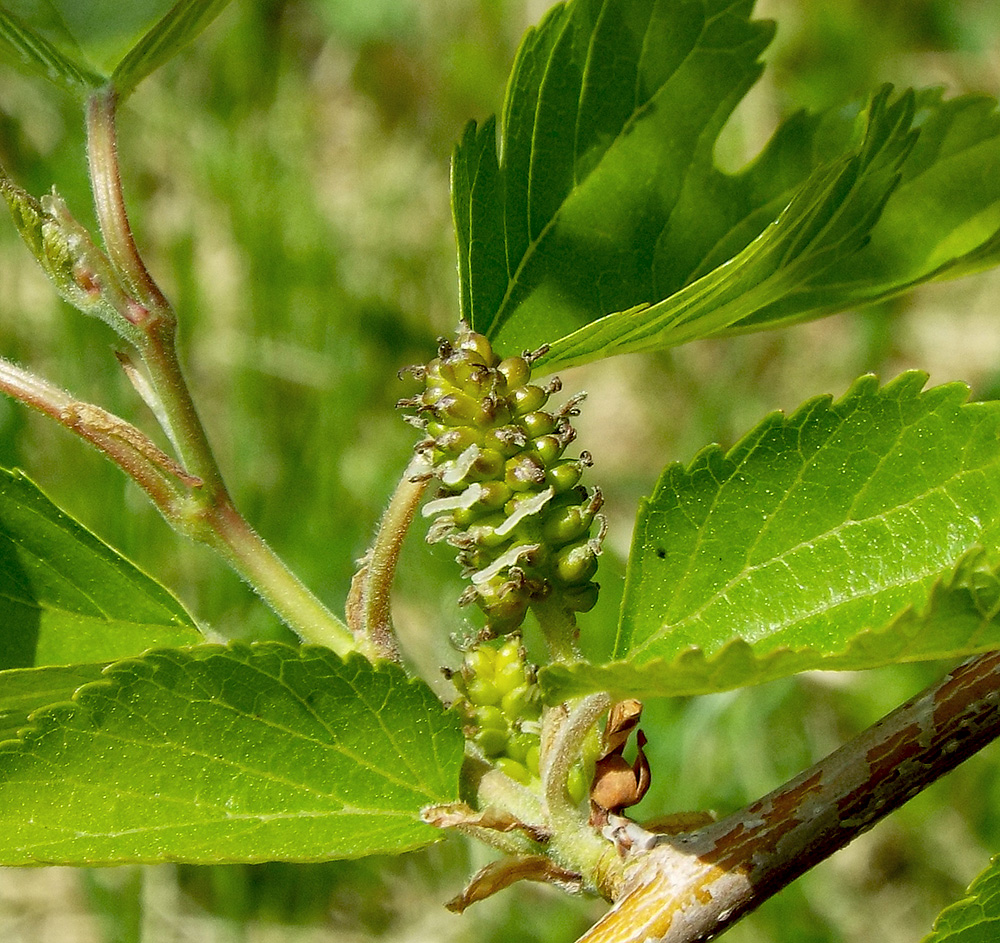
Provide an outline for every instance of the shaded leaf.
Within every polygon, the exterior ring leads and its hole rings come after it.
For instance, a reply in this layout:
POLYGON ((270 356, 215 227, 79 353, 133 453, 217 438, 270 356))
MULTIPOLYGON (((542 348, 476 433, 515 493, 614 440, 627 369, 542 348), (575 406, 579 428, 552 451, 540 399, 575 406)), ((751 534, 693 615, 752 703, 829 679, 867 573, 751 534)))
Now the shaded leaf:
POLYGON ((670 465, 639 512, 612 665, 578 666, 545 674, 549 690, 567 690, 575 684, 642 697, 655 693, 693 693, 739 686, 810 668, 862 668, 908 660, 950 657, 1000 646, 997 536, 1000 515, 1000 403, 964 403, 968 390, 958 383, 920 392, 925 375, 909 372, 880 390, 874 377, 864 377, 837 403, 826 397, 810 400, 789 418, 774 413, 727 453, 715 447, 702 451, 688 467, 670 465))
POLYGON ((760 74, 758 56, 773 35, 772 24, 748 22, 749 2, 733 6, 729 1, 577 0, 554 7, 540 25, 526 33, 510 76, 499 135, 499 153, 489 153, 490 134, 467 132, 456 154, 456 163, 471 162, 480 168, 480 186, 454 192, 460 246, 485 247, 479 265, 466 266, 463 315, 504 349, 519 349, 559 338, 598 316, 664 297, 656 292, 656 243, 682 190, 690 164, 706 143, 710 146, 731 111, 760 74), (505 246, 501 257, 491 250, 497 244, 505 246))
POLYGON ((35 711, 57 702, 68 701, 79 687, 86 683, 98 680, 105 666, 101 664, 57 666, 0 671, 0 741, 15 738, 19 730, 27 724, 29 715, 35 711))
POLYGON ((995 99, 973 94, 943 102, 940 89, 921 92, 915 122, 920 135, 901 169, 901 178, 873 229, 867 246, 802 284, 786 298, 764 307, 735 326, 736 331, 787 323, 888 297, 928 280, 957 277, 995 265, 1000 258, 1000 117, 995 99))
POLYGON ((357 655, 343 661, 327 649, 264 645, 207 646, 156 652, 107 667, 102 680, 79 689, 71 702, 54 705, 32 716, 32 726, 16 741, 0 744, 0 859, 4 864, 148 862, 170 860, 197 862, 330 859, 401 851, 434 841, 441 833, 419 820, 422 807, 456 800, 464 740, 458 718, 445 710, 426 684, 409 679, 396 664, 373 665, 357 655))
POLYGON ((1000 858, 994 858, 987 869, 976 878, 969 887, 966 897, 943 910, 935 922, 933 932, 924 939, 923 943, 990 943, 1000 936, 1000 858))
POLYGON ((865 114, 865 134, 857 147, 842 158, 816 169, 796 190, 776 220, 739 253, 660 302, 607 316, 554 343, 540 364, 547 368, 616 354, 653 350, 737 328, 754 313, 759 313, 756 326, 768 319, 761 313, 799 296, 802 289, 851 257, 868 241, 869 235, 899 179, 899 169, 917 138, 910 127, 914 109, 914 96, 909 92, 890 102, 890 87, 885 87, 874 96, 865 114))
POLYGON ((1000 124, 994 101, 973 95, 944 103, 939 92, 905 93, 894 101, 883 88, 865 109, 855 106, 788 118, 756 160, 736 173, 722 172, 713 163, 717 138, 730 113, 762 71, 758 57, 773 35, 771 24, 749 20, 753 3, 716 0, 575 0, 553 8, 538 28, 528 31, 513 67, 498 135, 492 123, 467 128, 453 155, 453 208, 458 240, 462 314, 506 353, 552 344, 540 366, 550 369, 618 353, 671 346, 693 338, 794 321, 886 297, 927 279, 961 274, 996 263, 1000 246, 1000 124))
POLYGON ((23 474, 22 472, 0 470, 0 668, 110 661, 139 653, 150 647, 184 645, 201 641, 201 633, 176 598, 58 508, 23 474))
POLYGON ((67 91, 82 98, 93 89, 99 87, 105 79, 76 57, 66 54, 40 32, 11 12, 8 4, 0 7, 0 46, 19 63, 30 71, 42 76, 67 91))
POLYGON ((172 8, 133 46, 116 67, 111 79, 120 95, 126 95, 144 78, 172 57, 198 35, 228 4, 230 0, 178 0, 172 8))
POLYGON ((174 55, 204 29, 230 0, 134 0, 124 4, 116 0, 47 0, 44 4, 31 0, 6 0, 0 7, 0 43, 24 65, 81 98, 105 84, 111 76, 120 95, 124 97, 144 78, 174 55))

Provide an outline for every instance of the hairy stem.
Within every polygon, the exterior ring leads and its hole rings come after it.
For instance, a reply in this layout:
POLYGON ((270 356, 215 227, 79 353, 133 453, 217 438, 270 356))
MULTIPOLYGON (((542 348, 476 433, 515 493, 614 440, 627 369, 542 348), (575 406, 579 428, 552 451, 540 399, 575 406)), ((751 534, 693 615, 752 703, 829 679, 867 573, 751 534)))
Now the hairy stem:
MULTIPOLYGON (((65 409, 56 409, 56 418, 98 446, 144 487, 168 521, 183 534, 214 547, 304 641, 324 645, 343 655, 359 647, 345 624, 330 612, 298 579, 234 508, 182 371, 176 344, 177 322, 173 310, 146 267, 137 248, 126 211, 119 166, 115 117, 116 97, 112 87, 94 93, 87 105, 88 158, 98 220, 113 271, 123 290, 120 314, 133 329, 129 331, 147 368, 157 416, 177 452, 187 488, 179 494, 156 489, 146 465, 156 471, 156 462, 137 463, 89 433, 95 423, 69 422, 65 409)), ((44 410, 42 402, 30 402, 23 390, 12 394, 44 410)), ((120 419, 116 428, 133 428, 120 419)), ((150 441, 136 431, 144 443, 150 441)), ((97 407, 86 407, 97 414, 97 407)))
POLYGON ((171 306, 146 268, 135 243, 125 205, 119 165, 115 116, 116 98, 112 88, 95 93, 87 103, 88 159, 98 221, 112 267, 130 298, 126 309, 119 313, 137 329, 134 333, 141 357, 147 366, 151 383, 162 408, 160 416, 166 419, 165 430, 186 469, 204 482, 199 497, 206 505, 227 499, 225 485, 184 377, 176 350, 176 318, 171 306))
POLYGON ((645 835, 647 852, 636 856, 615 906, 578 943, 692 943, 713 938, 810 868, 826 858, 1000 735, 1000 653, 992 652, 972 658, 833 753, 780 788, 729 817, 684 835, 671 837, 645 835))
POLYGON ((125 471, 150 497, 154 503, 168 519, 175 518, 187 489, 200 486, 200 480, 189 474, 135 426, 95 405, 78 400, 65 391, 12 363, 0 357, 0 391, 49 416, 96 447, 125 471))
POLYGON ((127 215, 122 188, 117 149, 117 138, 115 118, 117 97, 113 88, 108 87, 93 94, 88 101, 86 117, 88 142, 88 158, 98 220, 111 263, 127 289, 139 303, 159 313, 169 312, 170 306, 146 267, 138 251, 127 215))
POLYGON ((551 815, 563 819, 578 817, 578 811, 565 790, 571 766, 581 755, 583 743, 591 729, 608 709, 611 702, 610 695, 599 693, 587 696, 569 705, 550 708, 545 714, 544 739, 540 772, 547 804, 551 815))
POLYGON ((318 600, 291 571, 230 503, 224 503, 214 507, 204 519, 208 531, 202 539, 217 550, 230 565, 304 641, 328 647, 342 657, 352 651, 360 650, 371 659, 377 654, 367 645, 359 644, 343 622, 318 600))
POLYGON ((371 646, 384 658, 398 661, 400 657, 391 614, 391 590, 402 545, 429 481, 425 478, 411 478, 407 473, 400 481, 381 519, 376 537, 355 578, 348 607, 348 621, 356 636, 371 646))

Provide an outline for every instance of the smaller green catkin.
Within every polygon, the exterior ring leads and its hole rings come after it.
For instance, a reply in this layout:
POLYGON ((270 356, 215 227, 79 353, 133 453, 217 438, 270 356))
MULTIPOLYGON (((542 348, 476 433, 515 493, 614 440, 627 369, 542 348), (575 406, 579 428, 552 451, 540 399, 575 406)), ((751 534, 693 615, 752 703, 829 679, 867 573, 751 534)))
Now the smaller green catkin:
POLYGON ((461 669, 447 672, 459 694, 456 705, 465 717, 467 735, 479 748, 487 759, 510 776, 526 785, 539 777, 541 701, 534 670, 526 661, 520 638, 517 634, 507 637, 499 646, 484 641, 466 652, 461 669))
MULTIPOLYGON (((454 705, 464 718, 466 735, 479 749, 485 759, 511 778, 527 786, 540 787, 540 759, 542 702, 534 667, 528 664, 520 635, 514 632, 498 644, 496 640, 481 641, 466 652, 460 669, 444 671, 459 693, 454 705)), ((601 738, 595 727, 586 738, 580 760, 570 768, 566 789, 574 802, 581 803, 587 796, 596 761, 601 749, 601 738)))
POLYGON ((577 459, 562 456, 575 434, 570 418, 577 414, 581 393, 553 412, 544 409, 550 396, 562 388, 558 378, 543 386, 531 384, 531 363, 538 353, 501 359, 493 351, 488 339, 461 324, 455 343, 441 339, 436 359, 408 371, 424 382, 424 392, 399 404, 417 412, 407 418, 427 434, 417 445, 417 474, 439 479, 439 494, 424 507, 423 515, 434 518, 427 541, 445 541, 458 549, 457 559, 470 585, 460 599, 461 604, 476 603, 486 615, 488 635, 506 634, 520 628, 531 602, 545 600, 557 603, 569 614, 590 610, 597 602, 598 584, 593 582, 605 529, 600 490, 583 488, 578 482, 591 459, 585 451, 577 459))

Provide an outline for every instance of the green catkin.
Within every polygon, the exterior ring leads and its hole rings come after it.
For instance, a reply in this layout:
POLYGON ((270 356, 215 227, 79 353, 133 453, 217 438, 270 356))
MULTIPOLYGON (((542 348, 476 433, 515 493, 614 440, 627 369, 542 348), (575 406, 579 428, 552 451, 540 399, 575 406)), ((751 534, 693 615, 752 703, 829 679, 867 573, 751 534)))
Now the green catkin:
POLYGON ((545 410, 549 397, 562 387, 557 379, 543 386, 530 383, 532 354, 500 359, 486 338, 462 325, 454 343, 442 339, 436 359, 410 371, 424 381, 423 393, 400 404, 417 410, 411 421, 427 433, 416 448, 422 464, 421 473, 440 480, 439 493, 424 507, 424 515, 434 518, 427 540, 448 542, 458 550, 457 559, 470 584, 459 602, 476 604, 485 612, 488 636, 502 635, 518 630, 532 601, 555 601, 570 614, 591 609, 597 600, 598 585, 593 581, 605 526, 599 490, 582 488, 579 481, 591 457, 566 458, 563 453, 576 434, 570 421, 582 396, 575 397, 555 412, 545 410))
POLYGON ((466 652, 460 671, 448 673, 460 695, 455 704, 465 717, 467 734, 487 758, 510 777, 526 785, 539 777, 540 722, 542 707, 534 670, 527 662, 519 635, 510 635, 497 647, 495 642, 483 642, 466 652))

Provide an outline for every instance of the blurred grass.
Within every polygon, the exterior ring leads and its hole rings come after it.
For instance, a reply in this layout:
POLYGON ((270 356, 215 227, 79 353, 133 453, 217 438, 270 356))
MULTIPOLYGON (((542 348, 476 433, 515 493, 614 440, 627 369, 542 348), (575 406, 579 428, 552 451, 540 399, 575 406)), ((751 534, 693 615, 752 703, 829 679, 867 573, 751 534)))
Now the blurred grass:
MULTIPOLYGON (((137 231, 148 262, 180 310, 187 371, 237 499, 251 521, 321 596, 337 608, 414 439, 392 405, 408 389, 395 378, 399 367, 427 358, 458 316, 447 190, 449 150, 466 119, 496 112, 519 35, 547 6, 530 0, 260 0, 232 6, 195 46, 140 88, 121 117, 121 153, 137 231)), ((667 354, 599 364, 563 379, 592 393, 580 423, 580 444, 593 452, 612 521, 611 548, 601 567, 606 596, 586 627, 591 652, 608 648, 634 506, 667 460, 686 459, 710 440, 731 443, 771 408, 793 408, 808 395, 842 392, 859 372, 928 368, 934 381, 965 379, 981 397, 1000 391, 1000 329, 993 309, 1000 279, 986 275, 785 332, 693 345, 667 354)), ((6 941, 337 940, 570 941, 602 910, 533 886, 508 892, 457 918, 440 906, 484 859, 482 850, 448 842, 403 858, 328 865, 0 872, 0 939, 6 941)), ((726 938, 736 943, 915 941, 1000 845, 1000 789, 994 749, 976 758, 747 919, 726 938)), ((719 151, 734 166, 757 150, 783 113, 802 104, 819 107, 862 95, 881 80, 998 93, 1000 6, 975 0, 842 0, 836 4, 761 0, 757 12, 780 22, 768 74, 740 108, 719 151)), ((808 676, 744 692, 646 707, 656 786, 642 807, 647 815, 703 807, 726 811, 777 785, 939 675, 935 665, 848 676, 808 676)), ((25 468, 56 501, 175 590, 198 617, 227 637, 281 637, 283 630, 245 587, 208 553, 179 541, 121 475, 59 428, 0 400, 0 464, 25 468)), ((114 340, 106 330, 57 304, 9 226, 0 226, 0 351, 149 429, 153 426, 110 355, 114 340)), ((80 217, 90 219, 79 114, 56 94, 4 67, 0 71, 0 161, 21 184, 39 194, 55 183, 80 217)), ((446 637, 465 628, 453 602, 460 589, 450 561, 413 539, 405 552, 396 610, 410 656, 429 677, 451 655, 446 637)))

